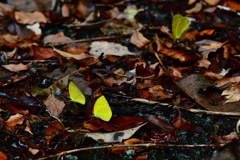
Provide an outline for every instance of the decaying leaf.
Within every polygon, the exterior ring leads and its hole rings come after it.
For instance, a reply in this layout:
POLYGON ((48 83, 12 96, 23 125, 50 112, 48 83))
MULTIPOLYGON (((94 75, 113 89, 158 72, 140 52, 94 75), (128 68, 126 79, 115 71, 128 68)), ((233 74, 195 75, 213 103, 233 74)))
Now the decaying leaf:
POLYGON ((240 100, 240 84, 231 84, 228 88, 223 91, 222 96, 225 96, 227 100, 226 102, 225 100, 225 103, 236 102, 240 100))
POLYGON ((15 19, 21 24, 33 24, 37 22, 42 23, 47 23, 47 20, 43 13, 42 13, 38 11, 32 12, 34 13, 29 13, 20 11, 16 11, 15 14, 15 19))
POLYGON ((107 133, 88 133, 87 132, 86 137, 89 137, 99 142, 100 143, 111 143, 122 142, 122 140, 127 139, 128 139, 140 128, 146 124, 146 123, 143 124, 133 128, 120 131, 113 132, 107 133))
POLYGON ((24 70, 28 70, 28 69, 27 65, 25 65, 21 63, 20 64, 16 64, 2 65, 3 67, 13 72, 18 72, 24 70))
POLYGON ((148 39, 143 36, 143 34, 137 31, 133 33, 130 39, 130 42, 135 45, 139 48, 141 48, 146 45, 146 44, 150 42, 148 39))
POLYGON ((14 129, 16 125, 20 125, 24 122, 25 118, 24 116, 18 113, 16 114, 11 116, 8 120, 4 122, 6 129, 10 130, 14 130, 14 129))
POLYGON ((171 48, 166 47, 160 40, 156 34, 154 38, 157 45, 157 52, 159 52, 174 59, 176 59, 180 61, 181 62, 186 62, 195 61, 197 58, 195 54, 194 56, 194 54, 182 51, 173 49, 171 48))
POLYGON ((186 13, 199 13, 197 12, 201 11, 202 7, 202 2, 201 1, 197 3, 196 3, 195 7, 192 8, 188 10, 186 10, 186 13))
POLYGON ((206 92, 207 89, 214 86, 213 85, 206 77, 198 74, 193 74, 186 77, 185 77, 179 81, 179 85, 187 92, 194 97, 195 101, 208 110, 212 111, 229 112, 240 112, 240 104, 239 102, 231 103, 224 104, 224 105, 220 102, 214 104, 212 100, 221 98, 221 93, 218 92, 214 90, 210 92, 210 90, 206 92))
POLYGON ((97 42, 92 42, 91 47, 90 45, 91 49, 89 52, 91 54, 97 57, 99 57, 101 54, 108 55, 122 56, 129 55, 136 55, 135 53, 129 52, 128 48, 119 44, 111 42, 105 42, 95 41, 97 42))
POLYGON ((204 59, 208 59, 208 56, 210 52, 215 52, 220 48, 226 43, 227 43, 227 41, 222 43, 220 42, 215 41, 206 39, 203 40, 195 42, 195 45, 199 46, 199 52, 201 52, 201 55, 202 53, 204 59))
POLYGON ((47 109, 53 116, 58 117, 59 115, 62 111, 65 106, 65 103, 64 102, 57 99, 54 95, 55 94, 50 94, 47 99, 44 103, 45 104, 47 109))

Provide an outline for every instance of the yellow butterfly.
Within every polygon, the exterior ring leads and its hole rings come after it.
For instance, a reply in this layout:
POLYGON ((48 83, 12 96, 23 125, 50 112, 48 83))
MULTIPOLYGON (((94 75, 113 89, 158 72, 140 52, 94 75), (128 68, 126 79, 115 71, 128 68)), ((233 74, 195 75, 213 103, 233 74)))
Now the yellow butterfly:
POLYGON ((174 36, 174 40, 177 40, 181 38, 183 34, 184 34, 189 30, 189 26, 190 24, 188 18, 185 17, 179 14, 177 14, 173 17, 172 24, 172 32, 174 36))
POLYGON ((111 119, 112 115, 112 111, 109 105, 107 100, 106 99, 104 95, 103 95, 99 97, 96 101, 93 108, 93 112, 94 116, 104 121, 109 121, 111 119))
POLYGON ((69 89, 70 99, 75 102, 77 102, 83 105, 85 105, 86 101, 86 99, 84 95, 76 85, 71 81, 69 84, 69 89))

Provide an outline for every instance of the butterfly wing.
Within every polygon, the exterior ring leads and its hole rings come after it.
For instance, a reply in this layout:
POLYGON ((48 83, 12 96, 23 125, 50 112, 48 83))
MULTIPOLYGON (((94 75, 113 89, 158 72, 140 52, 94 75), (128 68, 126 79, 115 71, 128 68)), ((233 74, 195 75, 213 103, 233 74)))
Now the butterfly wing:
POLYGON ((83 105, 86 103, 86 100, 84 95, 76 85, 71 81, 69 84, 69 89, 70 99, 75 102, 77 102, 83 105))
POLYGON ((172 32, 174 36, 175 41, 176 39, 180 39, 182 35, 186 33, 189 29, 189 20, 185 17, 181 16, 183 15, 177 14, 176 14, 173 19, 172 24, 172 32))
POLYGON ((94 116, 101 119, 101 120, 105 121, 109 121, 111 119, 112 115, 112 111, 109 105, 107 100, 106 99, 104 95, 103 95, 99 97, 96 101, 94 105, 93 112, 94 116))

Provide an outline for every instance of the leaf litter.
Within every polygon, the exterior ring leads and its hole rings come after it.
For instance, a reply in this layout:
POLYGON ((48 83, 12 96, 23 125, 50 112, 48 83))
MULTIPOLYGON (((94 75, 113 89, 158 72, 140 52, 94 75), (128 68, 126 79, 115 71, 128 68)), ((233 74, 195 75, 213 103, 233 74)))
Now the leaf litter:
POLYGON ((40 5, 36 0, 25 4, 23 1, 0 3, 1 20, 0 47, 1 76, 0 81, 0 104, 1 138, 3 142, 0 148, 0 159, 15 159, 19 157, 23 159, 45 159, 49 157, 82 158, 88 159, 94 156, 101 159, 218 159, 223 155, 238 159, 239 153, 239 145, 239 95, 239 42, 237 25, 240 19, 239 14, 239 3, 235 1, 226 2, 213 0, 195 1, 155 1, 149 0, 148 3, 136 1, 71 1, 58 3, 47 1, 40 5), (82 104, 71 101, 69 94, 68 86, 70 81, 74 82, 86 98, 86 103, 82 104), (175 14, 181 14, 183 19, 187 18, 190 22, 190 29, 182 31, 178 28, 171 28, 172 20, 175 14), (98 98, 104 95, 104 104, 98 104, 98 109, 105 108, 101 105, 109 104, 108 109, 112 108, 110 121, 100 120, 110 116, 110 111, 102 111, 94 112, 94 106, 98 98), (172 30, 179 41, 175 43, 172 30), (108 143, 102 146, 101 142, 108 143), (99 148, 97 152, 92 151, 99 148))

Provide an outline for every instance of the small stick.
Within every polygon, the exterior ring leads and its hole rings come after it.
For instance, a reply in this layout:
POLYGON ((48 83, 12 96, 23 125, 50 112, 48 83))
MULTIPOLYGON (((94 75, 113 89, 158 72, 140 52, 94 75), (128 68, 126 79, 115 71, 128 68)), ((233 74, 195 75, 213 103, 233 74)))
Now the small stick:
POLYGON ((90 147, 75 149, 67 151, 64 151, 60 153, 53 155, 48 156, 46 157, 40 158, 37 160, 42 160, 58 156, 59 157, 64 155, 67 154, 83 151, 88 150, 104 149, 109 148, 113 148, 130 147, 147 147, 145 148, 154 147, 162 147, 179 148, 202 148, 207 147, 216 148, 220 148, 225 146, 225 144, 217 144, 219 145, 211 144, 200 144, 194 145, 174 144, 156 144, 149 143, 145 144, 141 144, 123 145, 110 145, 104 146, 90 147))

